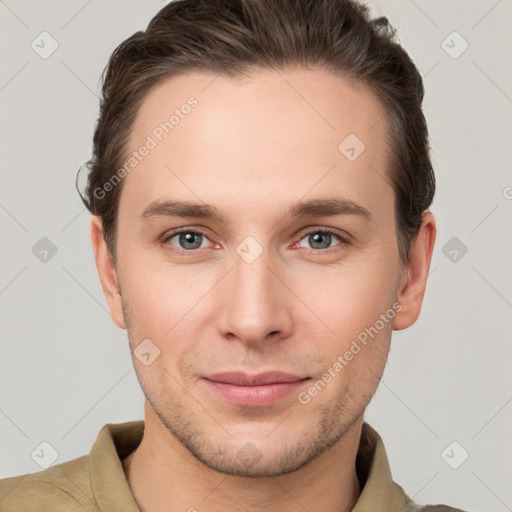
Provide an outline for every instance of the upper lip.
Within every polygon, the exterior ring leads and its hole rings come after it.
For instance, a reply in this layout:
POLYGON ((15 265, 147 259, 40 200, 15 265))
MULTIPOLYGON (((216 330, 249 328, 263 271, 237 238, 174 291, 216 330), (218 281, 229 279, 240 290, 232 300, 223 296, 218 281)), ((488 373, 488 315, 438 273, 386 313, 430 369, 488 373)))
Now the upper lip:
POLYGON ((284 383, 295 382, 307 378, 289 373, 278 371, 270 371, 253 375, 242 373, 244 372, 227 372, 217 373, 205 376, 206 379, 213 381, 239 385, 261 385, 277 383, 284 383))

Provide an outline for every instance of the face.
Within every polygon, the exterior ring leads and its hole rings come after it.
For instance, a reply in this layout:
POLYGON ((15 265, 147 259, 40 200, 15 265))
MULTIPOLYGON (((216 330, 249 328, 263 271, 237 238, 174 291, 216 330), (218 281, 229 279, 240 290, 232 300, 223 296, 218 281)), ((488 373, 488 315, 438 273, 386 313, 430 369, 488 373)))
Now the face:
MULTIPOLYGON (((361 417, 379 382, 388 354, 392 329, 412 323, 410 309, 400 304, 404 275, 399 262, 394 213, 394 194, 388 182, 385 112, 370 91, 321 70, 311 70, 254 71, 250 78, 231 78, 204 73, 188 73, 165 81, 149 93, 140 108, 130 138, 130 152, 150 147, 125 177, 119 205, 115 279, 121 293, 108 295, 111 312, 119 326, 127 328, 136 373, 155 418, 200 461, 213 469, 230 474, 250 476, 274 476, 297 470, 333 444, 361 417), (218 372, 241 372, 249 376, 276 371, 294 375, 293 383, 244 386, 219 382, 218 372), (175 112, 172 129, 164 124, 175 112)), ((108 285, 105 271, 100 269, 104 290, 108 285)))

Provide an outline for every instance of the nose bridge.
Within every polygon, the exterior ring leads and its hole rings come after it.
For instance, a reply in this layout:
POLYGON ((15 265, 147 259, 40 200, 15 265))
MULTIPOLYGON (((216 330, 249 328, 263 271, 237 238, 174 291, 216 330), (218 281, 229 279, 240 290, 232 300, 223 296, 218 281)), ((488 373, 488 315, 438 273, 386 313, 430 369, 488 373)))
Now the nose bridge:
POLYGON ((274 274, 276 265, 272 260, 272 255, 267 251, 257 247, 250 239, 245 245, 243 241, 237 249, 233 262, 233 269, 229 274, 228 289, 219 323, 219 327, 223 335, 233 335, 247 343, 253 343, 264 340, 268 334, 275 332, 283 333, 289 329, 290 325, 286 304, 286 299, 282 294, 278 280, 274 274))

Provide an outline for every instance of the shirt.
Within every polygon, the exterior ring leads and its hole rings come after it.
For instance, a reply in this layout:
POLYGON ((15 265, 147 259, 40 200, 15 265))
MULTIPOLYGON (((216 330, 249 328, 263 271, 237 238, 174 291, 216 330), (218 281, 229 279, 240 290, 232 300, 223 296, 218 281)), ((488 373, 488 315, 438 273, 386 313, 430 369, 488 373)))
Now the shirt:
MULTIPOLYGON (((0 512, 140 512, 126 477, 121 461, 140 444, 144 430, 144 420, 103 425, 88 455, 55 465, 41 471, 7 478, 0 480, 0 512)), ((362 487, 362 492, 352 512, 464 512, 458 509, 442 505, 419 506, 410 499, 399 485, 393 481, 388 460, 382 439, 368 423, 363 422, 361 436, 356 459, 356 471, 362 487)))

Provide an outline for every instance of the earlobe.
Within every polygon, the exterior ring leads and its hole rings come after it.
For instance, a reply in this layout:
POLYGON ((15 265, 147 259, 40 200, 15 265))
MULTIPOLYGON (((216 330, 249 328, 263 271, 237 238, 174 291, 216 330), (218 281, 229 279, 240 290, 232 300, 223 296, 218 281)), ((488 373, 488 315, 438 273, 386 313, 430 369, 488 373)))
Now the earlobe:
POLYGON ((397 296, 397 302, 401 304, 402 308, 396 315, 393 322, 393 330, 400 330, 404 329, 415 323, 419 316, 426 288, 432 255, 436 237, 436 226, 435 219, 431 212, 425 211, 423 214, 422 224, 415 239, 411 242, 408 265, 404 268, 400 277, 401 283, 397 296))
POLYGON ((116 267, 113 259, 109 251, 105 242, 102 230, 102 221, 99 216, 93 215, 91 223, 91 238, 96 266, 104 294, 108 304, 111 316, 115 324, 122 329, 126 329, 126 323, 124 317, 116 267))

